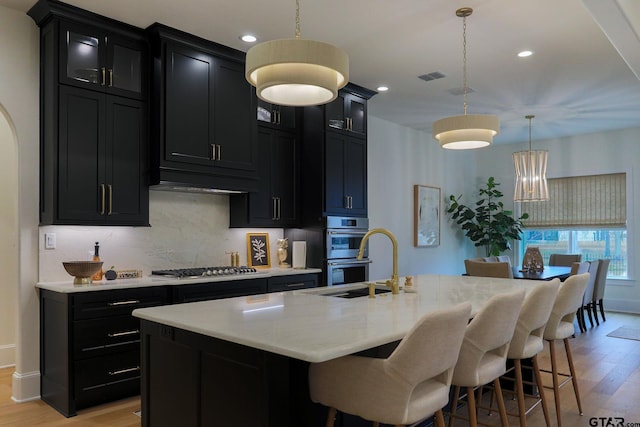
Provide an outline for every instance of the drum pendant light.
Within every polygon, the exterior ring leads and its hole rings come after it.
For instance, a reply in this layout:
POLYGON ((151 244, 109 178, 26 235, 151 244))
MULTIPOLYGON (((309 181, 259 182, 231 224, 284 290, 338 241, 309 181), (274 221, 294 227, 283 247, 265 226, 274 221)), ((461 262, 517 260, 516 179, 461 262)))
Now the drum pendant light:
POLYGON ((515 172, 515 180, 514 201, 524 202, 543 201, 549 200, 546 173, 548 153, 546 150, 531 151, 531 125, 534 115, 528 115, 524 117, 529 120, 529 150, 513 153, 514 166, 515 172))
POLYGON ((295 38, 274 40, 262 43, 253 47, 247 51, 245 76, 249 83, 256 87, 257 95, 260 99, 274 104, 290 106, 305 106, 325 104, 335 99, 339 89, 345 86, 349 79, 349 60, 347 54, 339 48, 327 43, 300 38, 299 0, 296 0, 296 25, 295 38))
POLYGON ((442 148, 459 150, 480 148, 490 145, 493 141, 493 137, 499 133, 499 120, 497 116, 493 115, 489 115, 467 114, 468 105, 467 100, 467 95, 468 91, 467 82, 466 49, 466 18, 472 14, 473 9, 469 7, 465 7, 457 10, 456 15, 463 18, 463 83, 464 105, 464 115, 444 118, 433 123, 432 128, 433 137, 440 142, 442 148))

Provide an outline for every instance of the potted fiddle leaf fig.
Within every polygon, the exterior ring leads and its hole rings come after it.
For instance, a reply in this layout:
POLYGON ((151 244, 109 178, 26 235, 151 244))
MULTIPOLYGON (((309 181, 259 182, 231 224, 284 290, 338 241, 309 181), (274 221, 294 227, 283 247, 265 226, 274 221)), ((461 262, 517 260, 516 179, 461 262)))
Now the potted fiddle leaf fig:
POLYGON ((499 256, 502 252, 511 249, 511 240, 520 240, 523 226, 522 221, 530 216, 524 212, 519 218, 515 219, 512 211, 505 210, 502 200, 503 193, 497 188, 500 184, 495 181, 494 177, 489 177, 486 185, 479 190, 479 198, 474 204, 475 208, 469 207, 460 202, 462 195, 456 197, 450 194, 447 212, 451 217, 461 228, 467 237, 473 242, 476 247, 484 247, 486 256, 499 256))

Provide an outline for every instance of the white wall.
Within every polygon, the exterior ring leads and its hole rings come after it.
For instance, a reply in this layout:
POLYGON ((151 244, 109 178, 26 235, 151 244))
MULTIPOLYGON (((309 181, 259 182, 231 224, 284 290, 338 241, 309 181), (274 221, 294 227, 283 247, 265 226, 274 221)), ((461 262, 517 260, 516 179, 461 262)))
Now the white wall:
MULTIPOLYGON (((16 360, 16 371, 13 377, 13 398, 19 401, 39 396, 38 305, 37 295, 33 285, 37 279, 38 197, 39 188, 38 181, 39 95, 39 32, 36 25, 26 14, 0 6, 0 55, 3 59, 0 63, 0 103, 7 114, 7 119, 14 129, 18 162, 17 166, 19 247, 17 249, 19 264, 18 271, 13 273, 19 279, 16 288, 17 300, 12 301, 17 311, 16 360)), ((3 191, 9 191, 9 187, 3 184, 3 191)), ((2 158, 6 163, 12 159, 2 158)))
MULTIPOLYGON (((374 117, 370 116, 368 126, 368 196, 370 228, 387 228, 395 235, 399 243, 399 275, 432 274, 458 274, 464 271, 462 260, 473 255, 476 251, 462 239, 459 230, 451 224, 446 213, 446 200, 450 194, 458 194, 470 191, 476 184, 475 155, 471 152, 442 150, 429 133, 414 130, 374 117), (441 238, 440 245, 435 247, 413 247, 413 187, 417 184, 441 187, 441 238)), ((370 257, 373 261, 370 271, 370 278, 374 280, 391 277, 392 268, 392 247, 388 238, 376 235, 370 239, 370 257)))
POLYGON ((3 279, 0 283, 0 367, 15 365, 16 307, 18 284, 18 189, 17 147, 15 133, 7 120, 8 116, 0 103, 0 158, 5 159, 3 166, 0 170, 0 181, 3 185, 0 192, 0 230, 0 270, 3 274, 3 279))
MULTIPOLYGON (((638 279, 640 260, 640 228, 636 224, 636 220, 640 214, 640 199, 638 191, 640 187, 640 127, 630 129, 590 134, 551 140, 533 141, 533 149, 547 149, 549 153, 547 176, 550 178, 619 172, 627 172, 627 225, 629 252, 629 280, 608 280, 605 294, 605 308, 623 311, 640 312, 640 285, 638 279)), ((501 188, 505 193, 505 200, 512 199, 514 180, 512 153, 528 149, 528 142, 518 145, 495 145, 487 150, 479 150, 477 154, 478 173, 484 177, 493 176, 502 183, 501 188)))

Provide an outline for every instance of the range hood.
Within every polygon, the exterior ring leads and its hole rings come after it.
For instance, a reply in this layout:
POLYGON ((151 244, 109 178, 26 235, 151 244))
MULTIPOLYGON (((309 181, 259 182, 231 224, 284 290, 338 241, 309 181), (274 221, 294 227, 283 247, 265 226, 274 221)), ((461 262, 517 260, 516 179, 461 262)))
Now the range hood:
POLYGON ((169 182, 161 182, 158 184, 152 185, 148 188, 153 191, 168 191, 187 192, 192 193, 215 194, 240 194, 248 192, 246 191, 232 190, 224 189, 201 187, 197 187, 190 184, 169 182))
POLYGON ((225 176, 167 169, 159 168, 151 172, 149 190, 155 190, 215 194, 233 194, 253 192, 258 191, 259 181, 256 177, 225 176))

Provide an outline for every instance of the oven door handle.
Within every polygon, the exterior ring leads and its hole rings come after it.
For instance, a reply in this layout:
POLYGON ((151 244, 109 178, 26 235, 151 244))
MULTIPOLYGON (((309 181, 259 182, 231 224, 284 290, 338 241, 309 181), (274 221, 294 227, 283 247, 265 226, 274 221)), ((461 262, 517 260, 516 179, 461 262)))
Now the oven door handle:
POLYGON ((364 259, 362 260, 344 260, 332 261, 328 261, 327 264, 331 266, 342 265, 350 265, 369 264, 373 262, 369 259, 364 259))
POLYGON ((336 235, 336 234, 340 235, 344 234, 345 235, 359 235, 364 236, 366 233, 366 231, 353 231, 345 230, 341 230, 339 231, 328 231, 328 234, 331 235, 336 235))

